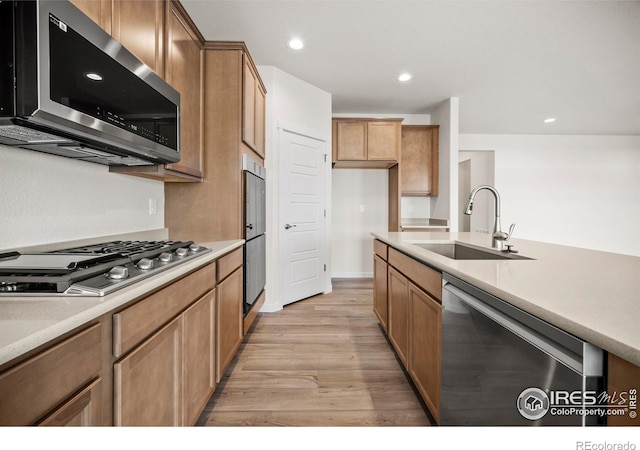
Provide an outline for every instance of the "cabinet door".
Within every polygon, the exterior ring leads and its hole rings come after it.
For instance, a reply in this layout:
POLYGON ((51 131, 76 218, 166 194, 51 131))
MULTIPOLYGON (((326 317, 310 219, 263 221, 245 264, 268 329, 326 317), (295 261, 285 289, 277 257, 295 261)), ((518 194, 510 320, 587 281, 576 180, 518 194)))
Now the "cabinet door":
POLYGON ((99 426, 103 425, 102 414, 102 384, 101 379, 97 379, 79 392, 46 418, 38 424, 41 426, 72 426, 76 427, 81 426, 85 427, 90 426, 99 426))
POLYGON ((612 396, 610 403, 618 407, 623 398, 620 396, 626 394, 626 400, 623 404, 629 405, 629 412, 620 416, 609 416, 607 419, 607 426, 640 426, 640 419, 637 415, 638 400, 638 391, 640 388, 640 367, 609 352, 608 358, 607 371, 607 393, 612 396), (631 400, 636 403, 631 404, 631 400), (634 412, 633 417, 630 412, 634 412), (612 394, 617 393, 615 397, 612 394), (634 407, 633 411, 630 406, 634 407))
POLYGON ((256 122, 256 78, 246 55, 243 55, 243 111, 242 140, 252 149, 256 150, 256 130, 255 126, 256 122))
POLYGON ((108 33, 111 34, 112 30, 112 13, 111 9, 112 5, 112 0, 70 0, 72 4, 73 4, 108 33))
POLYGON ((387 295, 388 279, 388 265, 383 259, 376 255, 374 255, 374 311, 380 322, 384 330, 388 330, 387 322, 388 316, 388 299, 387 295))
POLYGON ((367 123, 367 160, 388 160, 397 161, 400 153, 401 131, 401 127, 400 122, 381 121, 381 122, 371 121, 367 123))
POLYGON ((187 20, 172 2, 167 18, 166 35, 166 63, 165 78, 180 94, 180 161, 166 166, 172 170, 200 177, 203 177, 202 150, 203 145, 202 138, 202 96, 203 68, 202 47, 194 31, 187 20))
POLYGON ((114 421, 116 426, 182 426, 182 316, 175 319, 135 349, 130 354, 114 365, 114 421))
POLYGON ((412 283, 409 283, 409 302, 410 310, 408 371, 422 397, 435 419, 439 421, 440 391, 441 341, 441 325, 442 309, 440 304, 433 298, 412 283))
POLYGON ((367 125, 366 121, 345 121, 339 120, 337 123, 336 136, 337 134, 337 161, 363 161, 367 159, 367 125))
POLYGON ((164 0, 118 0, 113 2, 113 21, 112 25, 113 37, 121 43, 131 52, 158 74, 163 75, 163 48, 164 0))
POLYGON ((393 267, 389 266, 388 271, 388 303, 389 307, 388 312, 388 328, 389 326, 388 334, 389 338, 405 368, 407 367, 407 359, 409 343, 409 326, 408 322, 409 306, 409 282, 400 272, 396 271, 393 267))
POLYGON ((190 426, 195 424, 202 410, 215 388, 215 312, 214 307, 215 291, 211 291, 184 312, 183 327, 184 353, 184 425, 190 426))
POLYGON ((216 290, 216 361, 216 381, 219 382, 241 344, 243 336, 243 271, 240 267, 228 277, 217 285, 216 290))
POLYGON ((256 80, 256 90, 255 113, 255 141, 256 151, 261 157, 265 158, 265 139, 266 113, 265 109, 266 105, 266 93, 261 88, 258 82, 256 80))
POLYGON ((438 175, 438 126, 402 126, 402 135, 400 165, 401 175, 401 195, 413 195, 418 196, 437 195, 438 175))

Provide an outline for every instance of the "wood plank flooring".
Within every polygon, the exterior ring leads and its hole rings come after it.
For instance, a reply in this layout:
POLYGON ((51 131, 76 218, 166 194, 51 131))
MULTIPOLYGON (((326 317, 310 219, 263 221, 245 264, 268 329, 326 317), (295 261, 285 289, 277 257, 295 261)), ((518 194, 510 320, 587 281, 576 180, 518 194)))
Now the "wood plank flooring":
POLYGON ((198 425, 209 426, 421 426, 430 425, 430 420, 382 331, 372 310, 372 280, 346 280, 334 279, 332 293, 313 297, 287 306, 278 313, 260 313, 232 363, 198 421, 198 425))

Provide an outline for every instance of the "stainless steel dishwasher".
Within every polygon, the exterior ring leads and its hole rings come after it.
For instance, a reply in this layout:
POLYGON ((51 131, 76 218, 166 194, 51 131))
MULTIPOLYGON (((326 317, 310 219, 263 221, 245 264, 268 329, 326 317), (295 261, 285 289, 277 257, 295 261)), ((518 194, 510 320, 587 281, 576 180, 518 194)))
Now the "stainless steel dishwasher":
POLYGON ((600 425, 605 423, 606 411, 602 395, 604 391, 604 351, 533 316, 476 287, 448 274, 443 274, 441 400, 440 425, 493 426, 504 425, 527 426, 556 425, 571 426, 600 425))

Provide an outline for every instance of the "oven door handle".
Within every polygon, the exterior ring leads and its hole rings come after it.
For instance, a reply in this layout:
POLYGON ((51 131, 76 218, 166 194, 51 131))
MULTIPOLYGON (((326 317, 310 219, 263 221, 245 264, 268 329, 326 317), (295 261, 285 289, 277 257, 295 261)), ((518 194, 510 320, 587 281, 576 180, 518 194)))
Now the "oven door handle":
POLYGON ((510 317, 462 290, 457 287, 447 283, 443 288, 443 307, 446 309, 445 303, 449 294, 470 308, 480 313, 510 331, 524 340, 578 373, 583 375, 583 366, 580 356, 551 340, 529 327, 516 321, 510 317))

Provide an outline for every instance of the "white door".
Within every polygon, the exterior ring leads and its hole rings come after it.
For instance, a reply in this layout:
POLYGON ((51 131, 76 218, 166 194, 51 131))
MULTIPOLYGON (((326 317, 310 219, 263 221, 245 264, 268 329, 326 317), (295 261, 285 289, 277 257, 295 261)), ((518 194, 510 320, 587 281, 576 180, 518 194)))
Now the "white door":
POLYGON ((325 159, 325 142, 288 131, 280 128, 279 133, 280 160, 279 181, 280 200, 279 211, 279 227, 281 287, 282 304, 285 305, 317 294, 325 291, 326 281, 327 245, 325 233, 326 219, 325 209, 326 205, 325 182, 327 166, 325 159))

